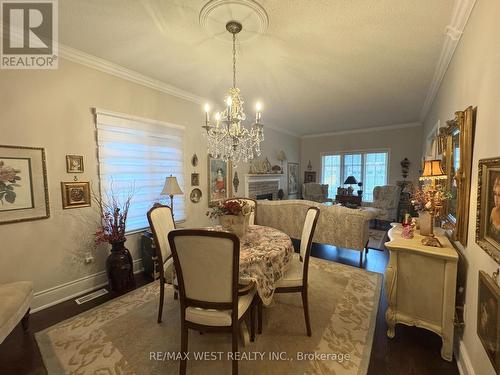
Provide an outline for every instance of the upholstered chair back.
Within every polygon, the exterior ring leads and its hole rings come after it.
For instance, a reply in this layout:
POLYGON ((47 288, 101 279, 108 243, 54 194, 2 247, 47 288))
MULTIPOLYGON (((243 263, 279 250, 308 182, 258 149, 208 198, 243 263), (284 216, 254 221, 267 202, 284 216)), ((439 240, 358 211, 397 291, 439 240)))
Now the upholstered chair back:
POLYGON ((230 198, 225 201, 239 200, 244 201, 252 208, 252 213, 250 214, 249 223, 251 225, 255 225, 256 210, 257 208, 256 200, 249 198, 230 198))
POLYGON ((155 237, 157 245, 159 248, 163 264, 171 257, 171 251, 167 236, 169 232, 175 229, 175 223, 173 217, 171 207, 162 205, 157 205, 150 210, 147 215, 149 223, 155 237))
POLYGON ((388 209, 392 209, 397 208, 400 198, 401 189, 399 186, 389 185, 382 186, 378 186, 374 187, 373 194, 374 200, 374 204, 377 208, 388 209))
POLYGON ((239 238, 230 233, 212 231, 208 230, 185 229, 171 231, 168 236, 172 251, 181 297, 193 300, 214 303, 231 303, 235 294, 237 295, 237 288, 239 269, 239 238))
MULTIPOLYGON (((319 208, 314 207, 310 207, 307 211, 302 231, 300 247, 300 255, 303 260, 310 255, 309 254, 316 225, 320 212, 319 208)), ((304 266, 306 266, 306 262, 304 262, 304 266)))

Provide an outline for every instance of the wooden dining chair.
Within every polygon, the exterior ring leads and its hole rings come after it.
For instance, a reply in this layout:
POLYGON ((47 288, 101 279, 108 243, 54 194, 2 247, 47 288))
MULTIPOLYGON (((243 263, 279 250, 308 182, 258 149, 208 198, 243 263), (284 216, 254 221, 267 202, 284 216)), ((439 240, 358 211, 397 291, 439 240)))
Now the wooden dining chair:
MULTIPOLYGON (((200 332, 223 331, 232 333, 232 350, 233 354, 232 369, 233 374, 238 374, 238 363, 234 355, 238 350, 238 343, 240 324, 250 310, 251 342, 255 337, 254 311, 255 305, 254 298, 256 291, 254 282, 243 287, 238 286, 239 274, 239 266, 240 244, 238 237, 231 233, 197 229, 180 229, 169 232, 168 237, 173 256, 179 287, 181 315, 181 352, 188 353, 188 330, 192 329, 200 332)), ((185 374, 187 363, 186 359, 181 359, 179 374, 185 374)))
POLYGON ((228 201, 238 201, 236 200, 244 201, 252 207, 252 213, 250 214, 249 225, 255 225, 256 215, 257 205, 257 201, 253 199, 249 198, 241 197, 232 197, 234 198, 230 198, 226 199, 226 203, 228 201))
MULTIPOLYGON (((308 300, 308 269, 311 247, 315 229, 320 212, 319 208, 315 207, 310 207, 306 214, 301 237, 300 248, 300 253, 293 256, 289 270, 285 274, 282 279, 279 280, 276 285, 275 293, 290 293, 301 292, 302 298, 306 327, 308 336, 312 335, 310 322, 308 300)), ((261 305, 259 305, 259 323, 261 320, 261 305)))
POLYGON ((175 229, 175 223, 171 208, 165 205, 156 205, 148 211, 147 215, 151 230, 152 230, 154 239, 157 264, 161 267, 159 274, 160 288, 160 296, 158 316, 157 322, 161 324, 164 299, 164 294, 166 279, 165 273, 173 263, 172 255, 168 239, 169 232, 175 229))

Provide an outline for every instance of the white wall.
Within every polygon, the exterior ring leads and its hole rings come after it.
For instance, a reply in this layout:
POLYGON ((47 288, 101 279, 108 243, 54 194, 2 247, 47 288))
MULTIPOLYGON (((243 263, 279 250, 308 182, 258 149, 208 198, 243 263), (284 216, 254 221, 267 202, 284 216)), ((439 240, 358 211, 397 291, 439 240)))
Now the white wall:
POLYGON ((500 23, 497 19, 500 14, 500 2, 496 0, 478 0, 472 13, 437 96, 424 123, 426 136, 438 120, 444 125, 446 121, 453 118, 455 110, 463 110, 470 105, 478 107, 473 159, 472 184, 469 215, 468 244, 463 252, 468 264, 466 296, 465 330, 460 348, 459 365, 467 367, 468 358, 476 375, 495 374, 476 332, 477 322, 477 307, 478 273, 480 269, 490 274, 499 267, 475 242, 477 189, 478 183, 478 159, 500 156, 500 123, 498 110, 500 98, 500 23))
POLYGON ((321 173, 321 155, 330 152, 336 152, 377 149, 388 149, 390 153, 388 183, 395 184, 397 180, 402 180, 400 162, 406 157, 410 160, 411 164, 408 180, 416 181, 421 167, 421 154, 422 126, 411 126, 386 130, 368 131, 347 133, 341 133, 334 135, 307 137, 301 138, 301 179, 303 179, 303 172, 306 168, 309 160, 317 174, 319 180, 321 173))
MULTIPOLYGON (((201 126, 204 118, 200 104, 187 101, 69 61, 61 58, 58 70, 51 71, 45 70, 0 70, 0 144, 44 147, 46 152, 51 215, 49 219, 28 222, 0 225, 0 283, 21 280, 33 280, 36 294, 34 308, 92 288, 106 280, 104 273, 104 262, 108 252, 107 245, 93 250, 93 236, 98 220, 98 213, 95 207, 66 210, 62 210, 60 181, 71 181, 74 176, 66 173, 65 154, 79 154, 84 156, 85 172, 78 176, 81 181, 90 180, 95 188, 98 184, 94 117, 91 109, 95 107, 186 126, 185 159, 186 202, 187 220, 184 227, 201 226, 209 223, 205 215, 207 208, 207 173, 206 144, 202 137, 201 126), (204 195, 200 203, 194 204, 189 201, 190 173, 195 171, 200 173, 200 188, 204 195), (194 169, 190 163, 191 155, 196 152, 199 158, 199 165, 194 169), (95 257, 95 263, 84 265, 84 258, 90 251, 95 257)), ((263 155, 269 155, 271 162, 276 150, 284 149, 292 162, 299 159, 299 139, 270 129, 265 129, 266 140, 263 146, 263 155)), ((140 257, 139 245, 140 235, 129 236, 126 244, 135 259, 140 257)), ((241 166, 240 181, 248 170, 241 166)))

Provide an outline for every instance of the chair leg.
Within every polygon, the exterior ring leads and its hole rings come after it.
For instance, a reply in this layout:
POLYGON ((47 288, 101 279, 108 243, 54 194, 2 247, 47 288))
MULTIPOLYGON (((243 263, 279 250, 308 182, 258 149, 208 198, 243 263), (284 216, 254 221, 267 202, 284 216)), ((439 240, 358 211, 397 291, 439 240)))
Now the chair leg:
POLYGON ((307 336, 308 334, 309 338, 312 334, 311 330, 309 313, 308 302, 307 286, 305 286, 301 292, 302 296, 303 305, 305 320, 307 332, 307 336))
POLYGON ((257 295, 258 301, 257 299, 258 319, 258 328, 257 330, 258 334, 262 334, 263 319, 262 315, 263 304, 261 299, 257 295))
POLYGON ((360 268, 362 268, 363 264, 363 255, 364 249, 361 251, 360 252, 359 267, 360 268))
POLYGON ((255 341, 255 318, 256 300, 254 299, 250 307, 250 341, 253 342, 255 341))
POLYGON ((161 279, 160 281, 160 294, 159 307, 157 323, 161 323, 162 319, 162 314, 164 302, 164 283, 161 279))
POLYGON ((184 324, 182 321, 181 326, 181 349, 182 357, 180 361, 180 365, 179 372, 180 375, 184 375, 186 374, 187 364, 186 354, 188 350, 188 329, 184 324))
POLYGON ((29 329, 29 320, 30 308, 29 308, 23 317, 21 321, 22 327, 25 331, 29 329))
POLYGON ((178 298, 178 292, 176 291, 174 291, 174 300, 177 300, 178 298))
POLYGON ((236 357, 238 350, 239 329, 239 324, 240 323, 237 322, 233 323, 232 332, 232 352, 233 356, 232 363, 232 373, 233 375, 237 375, 238 373, 238 362, 236 358, 236 357))

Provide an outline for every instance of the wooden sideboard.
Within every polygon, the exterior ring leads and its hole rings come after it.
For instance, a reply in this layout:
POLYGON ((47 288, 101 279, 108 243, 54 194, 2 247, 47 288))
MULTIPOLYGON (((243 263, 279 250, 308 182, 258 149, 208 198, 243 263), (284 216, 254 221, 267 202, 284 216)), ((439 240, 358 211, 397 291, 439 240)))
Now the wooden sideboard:
POLYGON ((361 206, 362 198, 361 196, 355 195, 336 195, 336 199, 335 197, 336 202, 341 204, 343 205, 346 203, 355 204, 353 205, 361 206))
POLYGON ((401 237, 402 225, 392 223, 393 228, 388 233, 390 241, 385 243, 390 252, 389 262, 385 275, 385 288, 388 304, 385 316, 388 327, 387 336, 393 338, 395 334, 395 324, 401 323, 411 326, 421 327, 434 332, 442 338, 441 357, 448 361, 452 361, 452 351, 454 328, 455 300, 458 254, 441 229, 435 228, 434 232, 442 244, 442 248, 424 246, 421 242, 422 237, 417 230, 413 239, 405 239, 401 237))

